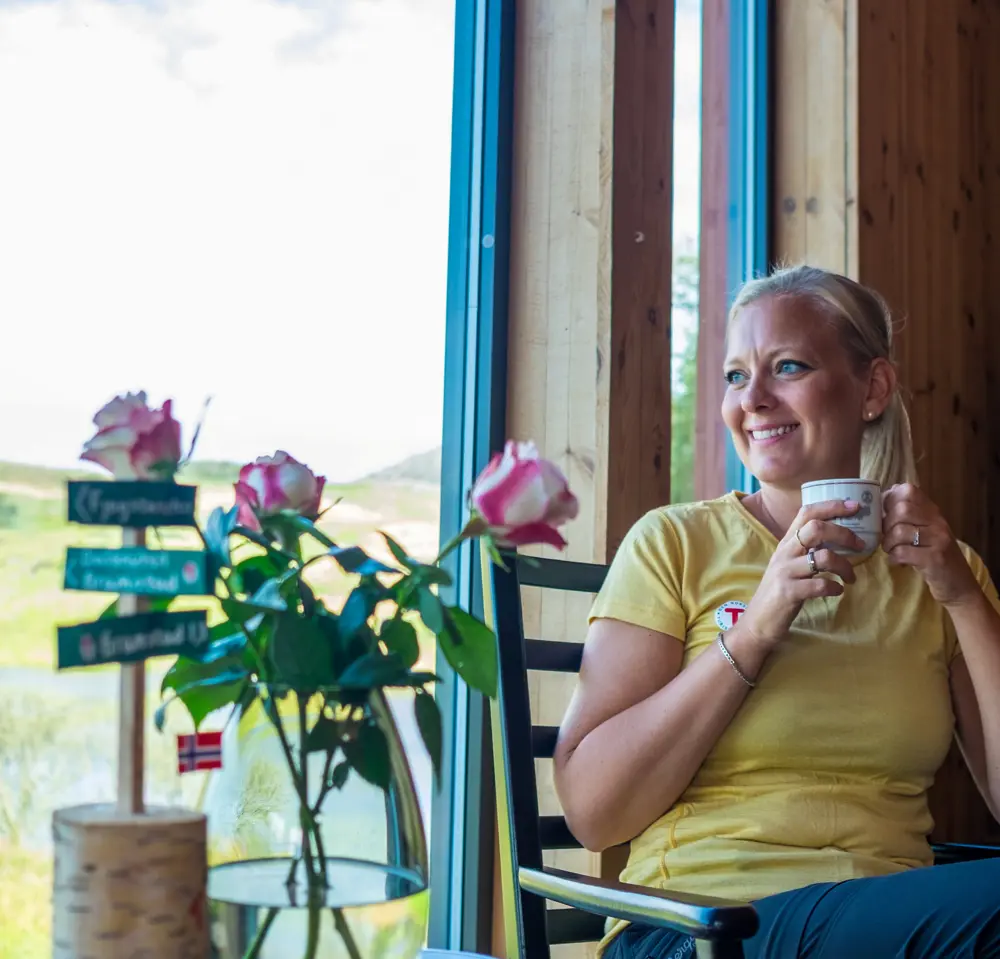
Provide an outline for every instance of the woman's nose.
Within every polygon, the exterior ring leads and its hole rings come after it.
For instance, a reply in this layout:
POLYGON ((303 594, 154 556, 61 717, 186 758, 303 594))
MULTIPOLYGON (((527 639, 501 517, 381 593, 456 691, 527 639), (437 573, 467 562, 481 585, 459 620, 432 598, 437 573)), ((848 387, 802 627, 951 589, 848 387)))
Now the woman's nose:
POLYGON ((744 411, 749 412, 769 408, 773 403, 773 399, 765 381, 761 377, 753 376, 741 393, 741 404, 744 411))

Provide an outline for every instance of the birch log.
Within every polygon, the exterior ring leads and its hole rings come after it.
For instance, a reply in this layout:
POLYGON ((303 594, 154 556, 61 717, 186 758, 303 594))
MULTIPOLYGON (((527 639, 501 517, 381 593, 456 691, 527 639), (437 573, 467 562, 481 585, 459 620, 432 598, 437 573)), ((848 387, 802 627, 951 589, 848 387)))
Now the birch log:
POLYGON ((180 808, 152 807, 140 815, 127 815, 111 804, 78 806, 55 811, 53 822, 55 863, 53 897, 53 959, 206 959, 209 946, 209 930, 206 906, 206 821, 204 815, 180 808))

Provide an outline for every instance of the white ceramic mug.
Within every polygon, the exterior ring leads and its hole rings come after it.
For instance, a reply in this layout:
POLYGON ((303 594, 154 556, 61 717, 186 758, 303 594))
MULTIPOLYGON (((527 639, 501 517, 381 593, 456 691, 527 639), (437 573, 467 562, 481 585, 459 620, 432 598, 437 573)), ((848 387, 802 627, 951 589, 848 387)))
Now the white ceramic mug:
POLYGON ((830 519, 830 522, 849 528, 866 543, 865 549, 857 551, 833 544, 822 544, 843 555, 866 556, 874 552, 881 540, 883 518, 881 500, 881 488, 876 481, 857 478, 842 478, 813 481, 803 484, 801 488, 803 506, 831 500, 853 500, 861 505, 853 515, 830 519))

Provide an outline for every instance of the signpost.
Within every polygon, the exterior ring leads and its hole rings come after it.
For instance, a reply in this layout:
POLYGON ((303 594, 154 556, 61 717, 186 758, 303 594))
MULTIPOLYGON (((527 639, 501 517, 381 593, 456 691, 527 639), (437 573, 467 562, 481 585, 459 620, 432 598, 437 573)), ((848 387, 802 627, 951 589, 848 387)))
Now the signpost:
POLYGON ((149 613, 149 596, 202 595, 211 593, 212 570, 209 558, 205 552, 146 549, 146 526, 195 526, 196 487, 172 482, 87 480, 68 483, 68 519, 83 525, 110 525, 122 527, 122 549, 68 548, 64 584, 67 589, 120 593, 116 618, 58 628, 58 669, 113 663, 121 663, 119 727, 118 810, 123 815, 132 816, 144 813, 143 783, 145 698, 145 659, 154 656, 196 652, 208 639, 205 611, 149 613))
POLYGON ((207 553, 184 550, 151 550, 139 548, 103 549, 69 547, 67 551, 64 580, 64 588, 72 590, 129 593, 151 596, 210 595, 211 589, 207 553))
POLYGON ((169 655, 187 655, 195 658, 209 638, 205 611, 199 610, 176 612, 149 612, 127 617, 117 617, 90 623, 58 628, 58 669, 82 667, 116 662, 121 664, 140 662, 152 656, 169 655))
POLYGON ((70 481, 68 485, 68 521, 88 525, 108 525, 136 528, 163 526, 195 526, 196 487, 168 482, 136 481, 89 481, 70 481))

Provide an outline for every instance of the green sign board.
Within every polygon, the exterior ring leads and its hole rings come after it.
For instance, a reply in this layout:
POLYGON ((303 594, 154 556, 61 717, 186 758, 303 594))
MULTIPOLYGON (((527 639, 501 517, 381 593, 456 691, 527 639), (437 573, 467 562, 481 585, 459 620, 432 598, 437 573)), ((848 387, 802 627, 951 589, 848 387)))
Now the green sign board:
POLYGON ((150 550, 139 547, 125 547, 116 549, 78 548, 69 547, 67 551, 64 582, 64 589, 124 593, 143 595, 210 595, 207 554, 203 552, 176 550, 150 550))
POLYGON ((68 486, 68 521, 89 525, 106 525, 138 528, 152 526, 192 526, 195 522, 195 509, 196 487, 168 482, 138 481, 69 481, 68 486))
POLYGON ((141 661, 151 657, 176 654, 195 655, 210 641, 205 610, 191 611, 147 613, 58 628, 58 647, 57 668, 62 669, 103 664, 112 662, 127 663, 141 661))

